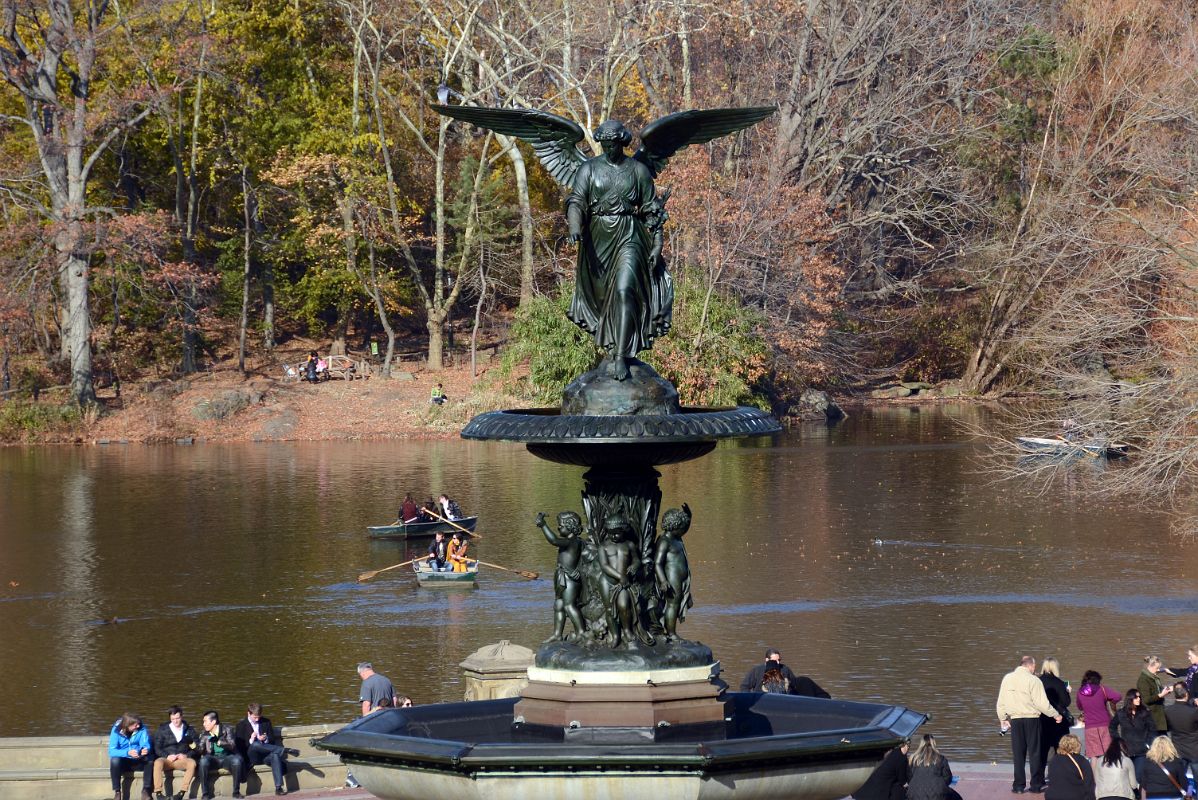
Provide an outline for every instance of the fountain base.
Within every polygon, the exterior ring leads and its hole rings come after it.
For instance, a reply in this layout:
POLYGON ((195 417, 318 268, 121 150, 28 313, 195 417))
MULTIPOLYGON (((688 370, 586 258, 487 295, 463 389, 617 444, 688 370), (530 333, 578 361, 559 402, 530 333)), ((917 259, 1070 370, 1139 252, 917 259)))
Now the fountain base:
POLYGON ((719 695, 727 687, 718 677, 718 663, 695 668, 648 670, 632 670, 608 673, 530 668, 528 684, 514 710, 517 719, 525 723, 566 729, 571 733, 581 728, 623 728, 631 737, 655 739, 655 730, 681 725, 697 725, 716 723, 722 729, 725 705, 719 695))

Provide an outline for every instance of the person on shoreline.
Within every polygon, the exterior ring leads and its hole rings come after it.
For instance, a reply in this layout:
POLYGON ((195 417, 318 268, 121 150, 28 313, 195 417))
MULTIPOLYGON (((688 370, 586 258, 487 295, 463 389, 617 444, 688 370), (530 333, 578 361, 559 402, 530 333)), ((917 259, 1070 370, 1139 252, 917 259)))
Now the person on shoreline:
POLYGON ((1132 760, 1135 768, 1137 784, 1142 786, 1144 781, 1144 768, 1149 742, 1156 736, 1155 727, 1150 714, 1144 706, 1138 689, 1133 688, 1126 691, 1123 702, 1110 722, 1109 731, 1111 738, 1121 738, 1125 746, 1125 751, 1132 760))
POLYGON ((1024 655, 1016 669, 1004 676, 1000 685, 996 708, 1001 730, 1010 732, 1013 761, 1012 793, 1043 792, 1045 779, 1045 765, 1041 743, 1041 714, 1048 716, 1058 723, 1063 719, 1049 703, 1042 683, 1035 675, 1035 658, 1024 655), (1028 787, 1024 764, 1030 760, 1031 781, 1028 787))
MULTIPOLYGON (((399 705, 400 698, 396 695, 393 685, 389 679, 380 673, 375 672, 371 662, 360 662, 357 666, 357 672, 361 682, 359 697, 362 717, 386 708, 390 708, 399 705)), ((358 788, 360 785, 347 768, 345 788, 358 788)), ((407 707, 411 707, 411 700, 405 696, 407 707)))
POLYGON ((873 771, 862 786, 850 795, 855 800, 907 800, 907 791, 906 786, 910 777, 910 767, 907 756, 909 745, 905 742, 888 752, 881 762, 873 771))
POLYGON ((1188 693, 1191 698, 1198 696, 1198 686, 1195 685, 1195 679, 1198 674, 1198 645, 1194 645, 1187 649, 1187 656, 1189 663, 1186 667, 1172 668, 1167 668, 1165 671, 1184 682, 1188 693))
POLYGON ((183 771, 182 790, 174 792, 174 800, 180 800, 187 795, 196 773, 197 763, 193 757, 197 747, 197 737, 194 729, 184 720, 182 709, 178 706, 172 706, 168 711, 169 720, 159 726, 154 736, 153 747, 155 756, 153 777, 154 781, 154 800, 166 800, 165 789, 166 772, 183 771))
POLYGON ((1154 655, 1148 655, 1143 660, 1145 665, 1141 672, 1137 681, 1137 685, 1143 704, 1149 711, 1155 725, 1156 735, 1164 735, 1167 730, 1167 722, 1164 712, 1164 698, 1170 694, 1171 689, 1165 686, 1158 674, 1162 669, 1162 663, 1160 658, 1154 655))
POLYGON ((214 709, 204 713, 202 721, 203 731, 198 738, 200 791, 203 800, 211 800, 215 797, 214 790, 210 786, 208 779, 210 773, 222 769, 229 771, 233 781, 233 798, 242 798, 240 787, 245 778, 245 764, 237 749, 235 733, 233 726, 221 723, 218 714, 214 709))
POLYGON ((1110 742, 1105 752, 1100 756, 1090 758, 1095 782, 1095 794, 1098 800, 1104 800, 1118 798, 1122 800, 1139 800, 1139 784, 1133 760, 1127 755, 1124 740, 1114 736, 1110 742))
POLYGON ((1109 750, 1111 738, 1109 727, 1112 716, 1112 711, 1122 699, 1122 694, 1105 687, 1102 683, 1102 675, 1095 670, 1087 670, 1084 674, 1078 695, 1075 701, 1083 720, 1085 731, 1085 752, 1088 757, 1095 758, 1102 756, 1109 750))
POLYGON ((1080 756, 1081 742, 1077 737, 1071 734, 1066 734, 1059 739, 1056 754, 1048 767, 1048 783, 1045 790, 1045 800, 1095 800, 1095 779, 1091 765, 1086 759, 1080 756))
POLYGON ((430 403, 440 406, 444 404, 448 399, 443 389, 442 383, 437 383, 435 387, 432 388, 430 398, 430 403))
POLYGON ((780 651, 772 647, 767 649, 765 662, 754 667, 746 674, 740 685, 739 690, 743 692, 761 692, 766 672, 773 669, 779 670, 786 681, 788 694, 828 699, 832 696, 808 676, 797 676, 787 666, 782 663, 780 651))
POLYGON ((151 744, 149 735, 138 716, 131 712, 127 712, 115 721, 110 732, 108 750, 110 761, 110 774, 115 800, 123 800, 121 784, 123 773, 141 770, 143 787, 141 795, 144 800, 150 799, 150 789, 153 780, 154 762, 151 756, 151 744))
POLYGON ((1068 734, 1073 721, 1068 709, 1072 700, 1069 684, 1061 679, 1059 662, 1055 657, 1049 656, 1042 661, 1040 678, 1049 703, 1057 713, 1060 721, 1055 721, 1050 716, 1042 715, 1040 719, 1041 723, 1041 741, 1042 759, 1047 765, 1050 752, 1054 753, 1062 736, 1068 734))
POLYGON ((909 756, 910 771, 907 789, 907 800, 960 800, 960 796, 951 786, 953 776, 947 758, 938 750, 934 736, 930 734, 924 734, 915 749, 909 756))
POLYGON ((441 531, 437 531, 434 537, 434 541, 429 545, 427 563, 429 569, 437 571, 445 571, 448 558, 447 544, 444 539, 444 535, 441 531))
POLYGON ((1145 796, 1145 800, 1177 800, 1188 796, 1185 766, 1172 741, 1166 736, 1158 736, 1153 741, 1148 751, 1143 778, 1141 783, 1145 796))
POLYGON ((264 763, 270 766, 277 796, 288 794, 284 783, 286 767, 284 763, 287 753, 283 746, 276 743, 276 733, 269 718, 262 716, 262 704, 254 702, 247 705, 247 715, 237 723, 234 734, 236 747, 248 768, 264 763))
POLYGON ((447 549, 447 557, 454 573, 466 572, 468 570, 467 557, 468 543, 463 540, 461 533, 455 530, 452 535, 451 540, 447 549))
POLYGON ((1198 761, 1198 708, 1194 704, 1184 682, 1179 680, 1172 688, 1175 703, 1165 708, 1165 713, 1171 738, 1186 769, 1198 761))

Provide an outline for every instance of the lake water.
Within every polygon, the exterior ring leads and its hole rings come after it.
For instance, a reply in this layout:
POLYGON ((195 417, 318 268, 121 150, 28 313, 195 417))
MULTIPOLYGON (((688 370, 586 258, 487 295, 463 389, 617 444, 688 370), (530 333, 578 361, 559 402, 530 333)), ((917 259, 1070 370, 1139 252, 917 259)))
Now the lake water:
MULTIPOLYGON (((537 511, 580 510, 581 469, 540 462, 518 445, 456 441, 0 448, 0 736, 104 733, 121 711, 137 710, 156 725, 177 702, 195 723, 207 707, 234 719, 254 699, 282 724, 349 721, 356 712, 358 660, 368 660, 420 703, 461 699, 459 662, 479 647, 505 639, 533 648, 550 632, 554 551, 531 524, 537 511), (536 582, 486 569, 473 593, 420 590, 404 569, 358 584, 357 573, 406 560, 409 546, 367 540, 365 526, 390 522, 405 491, 420 497, 447 491, 481 519, 474 554, 489 561, 542 573, 536 582)), ((1198 606, 1195 548, 1170 537, 1164 517, 1126 504, 1104 504, 1059 491, 1042 496, 983 474, 984 452, 959 423, 985 424, 984 411, 966 406, 864 410, 836 427, 804 426, 765 442, 726 444, 702 460, 661 468, 665 508, 689 502, 696 518, 688 538, 696 605, 680 632, 712 646, 733 685, 773 645, 796 672, 810 675, 835 696, 904 704, 925 712, 951 758, 1004 758, 993 709, 998 683, 1024 653, 1058 656, 1075 687, 1085 669, 1096 668, 1120 691, 1134 684, 1143 654, 1159 653, 1169 665, 1184 663, 1198 606)))

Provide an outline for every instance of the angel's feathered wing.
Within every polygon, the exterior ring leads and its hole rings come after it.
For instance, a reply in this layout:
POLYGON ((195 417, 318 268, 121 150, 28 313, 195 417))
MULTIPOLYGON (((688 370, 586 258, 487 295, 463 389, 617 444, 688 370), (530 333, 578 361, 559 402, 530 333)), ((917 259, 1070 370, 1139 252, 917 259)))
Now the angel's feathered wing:
POLYGON ((776 107, 758 107, 682 111, 662 117, 648 125, 641 133, 642 144, 633 157, 648 166, 654 178, 661 172, 670 157, 687 145, 704 143, 749 127, 770 116, 776 111, 776 107))
POLYGON ((509 136, 517 137, 529 143, 543 165, 562 186, 571 189, 575 173, 588 157, 575 146, 585 138, 584 130, 573 121, 548 112, 531 109, 507 109, 484 107, 435 105, 431 107, 440 114, 509 136))

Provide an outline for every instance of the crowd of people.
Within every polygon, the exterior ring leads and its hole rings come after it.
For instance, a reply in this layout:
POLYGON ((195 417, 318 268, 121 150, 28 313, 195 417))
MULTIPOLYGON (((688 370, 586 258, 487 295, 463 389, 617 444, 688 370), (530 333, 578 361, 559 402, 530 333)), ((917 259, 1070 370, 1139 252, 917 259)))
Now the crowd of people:
POLYGON ((1113 797, 1129 800, 1173 800, 1195 796, 1190 767, 1198 760, 1198 706, 1195 701, 1195 678, 1198 674, 1198 644, 1187 651, 1189 664, 1174 669, 1166 668, 1159 656, 1146 656, 1135 686, 1120 692, 1106 685, 1097 670, 1086 670, 1075 698, 1069 683, 1061 678, 1059 662, 1054 658, 1044 658, 1038 676, 1034 657, 1024 655, 1019 666, 1002 678, 996 708, 1001 733, 1010 735, 1014 766, 1012 793, 1044 793, 1047 800, 1100 800, 1113 797), (1084 731, 1084 742, 1069 731, 1080 721, 1084 731), (1077 708, 1079 719, 1075 719, 1070 706, 1077 708))
POLYGON ((195 730, 184 718, 183 710, 177 705, 168 709, 168 720, 159 725, 152 736, 139 716, 131 712, 126 713, 113 724, 109 738, 110 774, 115 800, 122 800, 122 780, 125 773, 141 771, 143 781, 142 800, 168 800, 165 791, 166 777, 181 773, 180 785, 172 796, 172 800, 181 800, 189 795, 192 783, 199 776, 201 798, 215 797, 210 779, 220 768, 228 771, 233 777, 233 798, 242 798, 240 787, 246 781, 248 768, 261 764, 269 764, 274 782, 276 795, 285 795, 285 761, 288 755, 298 753, 283 747, 269 718, 262 715, 262 706, 258 703, 250 703, 245 716, 235 726, 221 722, 217 710, 204 712, 201 731, 195 730))

